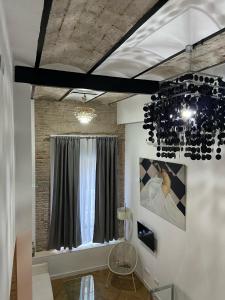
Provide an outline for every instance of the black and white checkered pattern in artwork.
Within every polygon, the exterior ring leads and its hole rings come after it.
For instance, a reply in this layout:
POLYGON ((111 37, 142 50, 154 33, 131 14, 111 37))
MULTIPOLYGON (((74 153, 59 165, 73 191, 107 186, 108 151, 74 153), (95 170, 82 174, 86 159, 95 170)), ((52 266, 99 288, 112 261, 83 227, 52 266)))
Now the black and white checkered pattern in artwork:
POLYGON ((184 165, 173 163, 154 160, 140 158, 140 182, 141 190, 151 178, 152 177, 157 175, 160 170, 165 169, 169 175, 170 176, 171 184, 171 192, 170 192, 173 199, 178 208, 183 214, 184 215, 186 215, 186 170, 184 165))

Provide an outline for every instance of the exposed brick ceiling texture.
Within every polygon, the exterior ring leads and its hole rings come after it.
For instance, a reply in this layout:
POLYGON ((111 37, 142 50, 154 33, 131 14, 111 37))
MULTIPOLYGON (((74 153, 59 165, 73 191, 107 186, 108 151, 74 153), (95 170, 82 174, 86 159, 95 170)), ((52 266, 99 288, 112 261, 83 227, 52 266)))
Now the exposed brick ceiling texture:
MULTIPOLYGON (((54 0, 51 11, 41 61, 41 66, 58 64, 63 65, 65 69, 73 67, 75 71, 82 72, 88 72, 125 34, 148 10, 156 4, 157 0, 71 0, 54 0)), ((207 69, 211 66, 225 61, 224 49, 225 41, 225 33, 223 33, 198 46, 194 50, 193 54, 192 65, 195 70, 207 69)), ((189 57, 185 52, 170 60, 152 69, 137 79, 151 79, 157 76, 163 80, 189 70, 190 64, 189 57)), ((42 99, 46 98, 54 100, 59 100, 69 89, 60 89, 36 87, 34 99, 42 99)), ((129 94, 105 93, 96 99, 106 104, 118 101, 129 96, 129 94)))
MULTIPOLYGON (((123 37, 144 14, 156 4, 157 0, 65 0, 54 0, 49 19, 41 61, 41 66, 55 64, 59 64, 70 67, 73 66, 77 72, 87 72, 123 37)), ((34 97, 34 99, 38 99, 49 98, 59 100, 63 94, 63 89, 46 88, 36 87, 34 97)), ((115 93, 106 93, 103 99, 109 103, 106 98, 112 99, 112 94, 115 98, 115 93)), ((68 90, 64 89, 64 95, 68 90)), ((121 99, 121 94, 118 98, 121 99)))
MULTIPOLYGON (((192 56, 192 68, 197 71, 197 70, 206 69, 214 65, 225 62, 225 33, 219 34, 221 35, 216 36, 203 44, 198 45, 195 49, 192 56)), ((190 65, 189 56, 185 53, 183 53, 166 62, 159 65, 148 72, 139 77, 139 79, 151 79, 151 75, 154 76, 158 76, 162 79, 166 79, 172 76, 175 76, 181 73, 189 70, 190 65)), ((116 93, 107 93, 97 99, 107 103, 123 99, 120 93, 117 98, 116 93)), ((57 91, 53 92, 54 89, 51 88, 47 88, 38 93, 38 87, 36 95, 44 97, 44 95, 50 94, 57 93, 57 91)), ((58 97, 59 99, 62 93, 58 93, 58 97)), ((65 88, 64 92, 68 91, 65 88)), ((123 96, 126 98, 127 94, 123 96)), ((36 97, 37 100, 40 97, 36 97)))
POLYGON ((41 60, 41 65, 57 63, 73 66, 77 68, 81 71, 86 72, 112 48, 125 34, 158 0, 67 0, 54 0, 51 12, 41 60))

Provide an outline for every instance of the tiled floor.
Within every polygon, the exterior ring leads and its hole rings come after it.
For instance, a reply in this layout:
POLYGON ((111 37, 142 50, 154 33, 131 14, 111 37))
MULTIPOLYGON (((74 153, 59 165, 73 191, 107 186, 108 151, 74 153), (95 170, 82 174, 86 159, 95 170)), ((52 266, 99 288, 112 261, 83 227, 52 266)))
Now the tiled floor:
POLYGON ((112 278, 108 288, 105 285, 106 279, 108 274, 108 270, 106 270, 90 273, 83 275, 60 279, 52 280, 52 284, 54 297, 55 300, 150 300, 149 293, 140 281, 135 276, 135 281, 137 290, 136 293, 134 292, 131 277, 119 277, 114 274, 112 278), (79 279, 81 277, 84 279, 79 279))

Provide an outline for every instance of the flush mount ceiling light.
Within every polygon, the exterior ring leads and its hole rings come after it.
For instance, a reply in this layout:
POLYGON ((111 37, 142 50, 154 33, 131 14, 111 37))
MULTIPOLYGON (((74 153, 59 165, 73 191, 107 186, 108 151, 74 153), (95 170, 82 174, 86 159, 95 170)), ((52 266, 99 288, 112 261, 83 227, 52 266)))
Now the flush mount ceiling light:
MULTIPOLYGON (((74 113, 74 115, 78 120, 81 124, 88 124, 98 115, 95 113, 95 109, 88 107, 84 104, 83 106, 76 107, 74 113)), ((82 101, 83 103, 87 102, 87 99, 85 93, 83 97, 82 96, 82 101)))
POLYGON ((152 101, 144 106, 144 122, 143 129, 148 130, 149 136, 148 141, 157 145, 157 157, 176 158, 177 153, 183 151, 185 157, 189 157, 193 160, 210 160, 214 155, 218 161, 221 157, 221 146, 225 144, 225 83, 220 77, 194 72, 190 72, 161 83, 160 88, 157 94, 151 96, 152 101))
POLYGON ((65 98, 65 100, 70 100, 83 102, 87 102, 93 100, 94 100, 94 98, 98 97, 103 94, 105 93, 101 91, 99 91, 88 89, 74 88, 76 89, 71 90, 71 91, 65 98), (84 96, 85 94, 85 98, 84 96))

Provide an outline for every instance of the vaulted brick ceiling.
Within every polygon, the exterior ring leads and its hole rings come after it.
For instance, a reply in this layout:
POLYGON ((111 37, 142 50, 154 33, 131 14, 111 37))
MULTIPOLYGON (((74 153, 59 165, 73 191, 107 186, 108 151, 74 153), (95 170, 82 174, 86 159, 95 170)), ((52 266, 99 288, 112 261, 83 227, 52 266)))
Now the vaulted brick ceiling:
MULTIPOLYGON (((141 79, 151 79, 162 80, 186 71, 190 69, 190 56, 183 52, 168 60, 169 53, 175 54, 184 48, 188 42, 192 43, 213 33, 225 26, 225 19, 223 13, 224 2, 219 0, 215 3, 209 0, 200 1, 188 0, 170 0, 123 44, 106 59, 93 73, 98 74, 125 77, 135 77, 141 79), (149 68, 150 70, 139 76, 136 75, 149 68)), ((54 0, 47 28, 40 66, 87 73, 132 27, 142 16, 158 2, 157 0, 54 0)), ((196 45, 193 53, 192 66, 194 70, 204 69, 213 65, 224 62, 225 58, 225 34, 221 33, 203 44, 196 45)), ((69 89, 36 88, 34 99, 50 98, 58 101, 69 89)), ((104 93, 98 100, 108 103, 126 98, 130 94, 104 93)))
POLYGON ((142 16, 147 11, 158 1, 156 0, 68 0, 54 0, 51 12, 41 61, 41 65, 52 64, 56 63, 66 65, 73 66, 79 70, 85 72, 89 71, 95 63, 105 55, 107 51, 111 49, 114 45, 142 16))
MULTIPOLYGON (((40 66, 47 66, 58 69, 63 67, 64 70, 72 70, 80 72, 87 72, 116 44, 143 15, 157 3, 157 0, 79 0, 54 0, 52 6, 46 33, 44 46, 41 58, 41 62, 40 66)), ((33 98, 38 99, 49 97, 52 99, 59 99, 68 91, 63 89, 45 88, 37 87, 33 98)))

